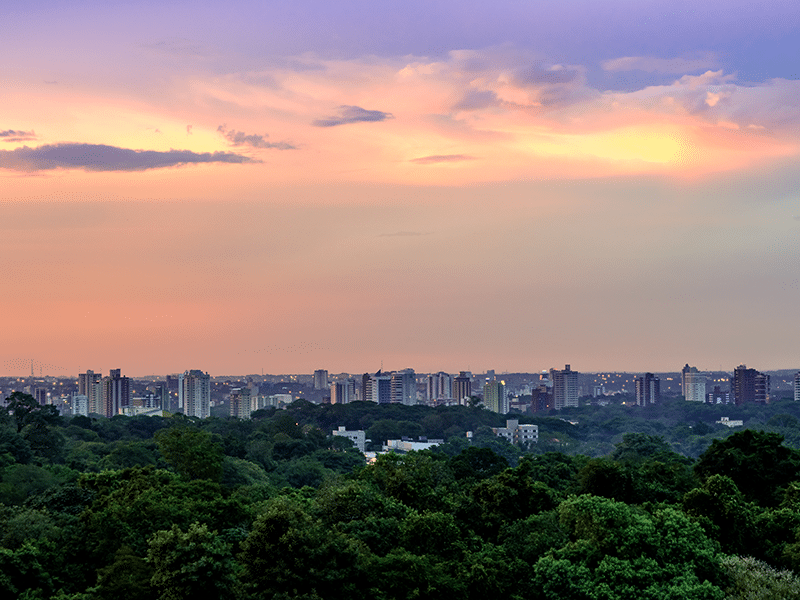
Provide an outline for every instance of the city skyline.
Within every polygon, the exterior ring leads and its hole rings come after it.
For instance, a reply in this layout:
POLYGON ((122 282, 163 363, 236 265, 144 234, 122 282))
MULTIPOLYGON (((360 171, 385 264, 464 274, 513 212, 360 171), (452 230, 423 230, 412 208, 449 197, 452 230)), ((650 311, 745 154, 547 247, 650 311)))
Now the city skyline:
POLYGON ((674 372, 687 362, 703 370, 726 370, 743 363, 763 369, 793 369, 798 363, 800 284, 800 84, 795 56, 800 45, 800 5, 782 1, 761 5, 741 1, 640 3, 626 1, 403 3, 402 7, 365 2, 142 2, 120 5, 78 0, 67 10, 58 3, 2 3, 0 17, 10 25, 0 42, 5 67, 0 94, 0 226, 2 230, 0 374, 27 375, 31 360, 46 373, 71 374, 122 366, 127 374, 180 373, 193 364, 210 373, 277 373, 350 372, 357 365, 432 372, 549 369, 571 364, 581 371, 674 372))

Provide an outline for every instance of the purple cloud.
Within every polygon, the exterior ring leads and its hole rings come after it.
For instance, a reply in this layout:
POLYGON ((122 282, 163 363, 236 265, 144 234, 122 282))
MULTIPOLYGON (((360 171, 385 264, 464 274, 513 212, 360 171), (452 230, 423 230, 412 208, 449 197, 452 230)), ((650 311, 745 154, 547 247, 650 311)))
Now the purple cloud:
POLYGON ((458 162, 463 161, 474 160, 477 158, 472 156, 459 154, 455 154, 453 155, 433 155, 412 159, 408 161, 417 164, 433 164, 445 162, 458 162))
POLYGON ((197 153, 186 150, 153 151, 135 150, 99 144, 63 143, 32 148, 27 146, 8 151, 0 150, 0 168, 27 172, 57 169, 81 169, 89 171, 139 171, 200 163, 245 163, 260 162, 249 157, 229 152, 197 153))
POLYGON ((357 106, 340 105, 339 114, 325 119, 318 119, 312 122, 312 125, 319 127, 331 127, 346 124, 361 122, 378 122, 393 118, 393 114, 377 110, 367 110, 357 106))
POLYGON ((36 136, 33 131, 11 130, 0 130, 0 138, 7 142, 14 142, 35 140, 36 136))
POLYGON ((462 99, 452 107, 455 110, 477 110, 496 105, 498 101, 496 93, 490 90, 478 90, 472 89, 467 91, 462 99))
POLYGON ((231 130, 227 130, 225 125, 221 125, 216 129, 234 146, 248 145, 254 148, 276 149, 289 150, 297 148, 286 142, 270 142, 265 139, 266 135, 252 134, 248 135, 241 131, 231 130))

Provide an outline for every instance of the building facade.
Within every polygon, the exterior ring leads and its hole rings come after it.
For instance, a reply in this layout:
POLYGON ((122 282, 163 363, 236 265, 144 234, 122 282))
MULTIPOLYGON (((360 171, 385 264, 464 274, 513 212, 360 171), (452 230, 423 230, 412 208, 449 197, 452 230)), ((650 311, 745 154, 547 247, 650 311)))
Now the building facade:
POLYGON ((566 407, 578 407, 578 371, 571 371, 571 367, 568 363, 563 370, 550 369, 550 379, 552 382, 553 406, 556 410, 560 410, 566 407))
POLYGON ((505 390, 505 386, 503 381, 492 380, 485 383, 484 388, 484 396, 483 403, 485 408, 493 412, 501 414, 506 414, 510 411, 509 402, 505 390))
POLYGON ((682 371, 682 392, 686 401, 701 402, 706 402, 706 390, 707 378, 705 373, 701 372, 695 367, 691 367, 687 364, 682 371))
POLYGON ((316 390, 324 390, 328 389, 328 370, 315 370, 313 376, 313 388, 316 390))
POLYGON ((658 403, 660 399, 660 379, 651 373, 647 373, 635 379, 635 384, 636 402, 638 406, 646 406, 658 403))
POLYGON ((453 381, 453 398, 458 401, 459 404, 466 404, 472 394, 472 388, 471 377, 468 373, 462 371, 453 381))
POLYGON ((110 375, 101 379, 101 387, 102 399, 99 413, 109 418, 115 415, 123 413, 123 408, 130 405, 130 379, 126 376, 121 376, 121 369, 114 369, 110 371, 110 375))
POLYGON ((769 401, 769 395, 770 385, 769 376, 762 373, 754 369, 748 368, 743 364, 736 367, 731 382, 731 392, 733 403, 737 405, 741 405, 746 402, 750 402, 764 404, 769 401))
POLYGON ((243 420, 250 419, 252 410, 252 405, 251 390, 247 387, 241 387, 239 388, 233 388, 230 393, 230 401, 229 412, 230 416, 239 418, 243 420))
POLYGON ((201 418, 208 418, 210 415, 210 375, 200 370, 189 370, 179 376, 178 394, 179 396, 178 401, 179 407, 185 415, 201 418))

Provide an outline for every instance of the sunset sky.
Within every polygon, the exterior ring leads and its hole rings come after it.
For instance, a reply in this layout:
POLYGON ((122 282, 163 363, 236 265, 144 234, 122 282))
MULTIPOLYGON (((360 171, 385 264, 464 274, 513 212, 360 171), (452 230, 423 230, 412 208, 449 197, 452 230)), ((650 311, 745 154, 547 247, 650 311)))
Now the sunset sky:
POLYGON ((118 369, 131 376, 201 369, 212 374, 362 372, 384 369, 533 371, 570 364, 577 370, 677 371, 687 362, 702 369, 732 369, 741 362, 761 370, 800 367, 800 3, 793 1, 440 1, 107 1, 6 0, 0 4, 0 289, 0 375, 29 374, 31 359, 47 375, 118 369))

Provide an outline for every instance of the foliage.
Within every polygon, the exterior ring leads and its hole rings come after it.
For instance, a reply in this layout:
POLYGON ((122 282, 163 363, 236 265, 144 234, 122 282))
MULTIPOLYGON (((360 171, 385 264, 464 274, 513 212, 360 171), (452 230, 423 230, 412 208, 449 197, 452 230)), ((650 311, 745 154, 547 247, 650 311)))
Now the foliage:
POLYGON ((794 450, 782 445, 783 437, 778 434, 759 431, 746 430, 734 434, 722 441, 715 440, 710 447, 700 458, 695 467, 695 471, 702 480, 716 474, 730 477, 747 498, 765 506, 776 506, 782 497, 782 489, 791 482, 797 479, 800 472, 800 451, 794 450))
POLYGON ((800 577, 791 571, 774 569, 767 564, 750 557, 728 556, 722 559, 721 563, 723 568, 733 581, 727 590, 727 600, 793 600, 800 599, 800 577))
POLYGON ((208 530, 206 524, 191 523, 186 533, 174 524, 171 529, 156 532, 150 539, 147 560, 153 570, 151 584, 157 591, 159 600, 184 600, 201 597, 211 599, 221 599, 230 597, 237 581, 235 576, 236 568, 230 546, 214 532, 208 530))
POLYGON ((205 431, 187 426, 180 425, 167 429, 159 430, 155 435, 155 439, 158 450, 169 464, 181 475, 189 479, 206 479, 212 481, 219 482, 222 476, 223 453, 219 444, 205 431))

